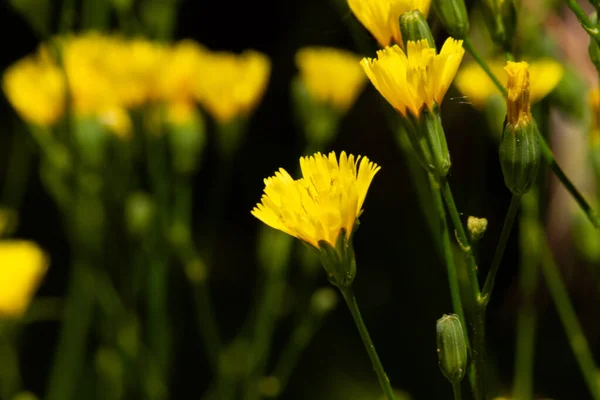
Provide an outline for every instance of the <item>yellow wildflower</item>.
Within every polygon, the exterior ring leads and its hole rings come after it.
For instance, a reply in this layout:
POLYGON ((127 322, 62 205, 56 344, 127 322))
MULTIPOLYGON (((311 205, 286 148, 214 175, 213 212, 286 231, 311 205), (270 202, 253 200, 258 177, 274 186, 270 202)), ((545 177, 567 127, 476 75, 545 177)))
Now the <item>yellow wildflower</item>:
POLYGON ((183 125, 198 120, 199 118, 198 112, 194 103, 185 101, 173 101, 167 105, 167 109, 166 120, 171 124, 176 125, 183 125))
POLYGON ((426 17, 430 7, 431 0, 348 0, 348 4, 352 12, 361 23, 375 38, 382 47, 389 46, 393 40, 397 44, 403 46, 399 23, 399 19, 401 15, 409 11, 418 10, 426 17))
POLYGON ((38 53, 24 58, 11 65, 5 72, 3 76, 3 89, 7 98, 17 112, 25 121, 42 126, 48 126, 53 124, 63 115, 65 106, 65 86, 64 77, 60 70, 44 52, 41 47, 38 53))
POLYGON ((48 260, 44 252, 34 242, 11 240, 0 241, 0 315, 12 317, 19 317, 25 312, 32 298, 34 293, 46 271, 48 266, 48 260))
POLYGON ((508 74, 507 87, 507 120, 509 124, 515 127, 531 123, 530 102, 529 97, 530 87, 530 83, 528 65, 526 62, 514 62, 508 61, 505 70, 508 74))
POLYGON ((106 109, 96 114, 101 125, 108 129, 112 133, 116 134, 120 139, 129 139, 132 135, 133 127, 131 119, 128 113, 124 108, 117 107, 106 109))
MULTIPOLYGON (((463 95, 465 95, 475 108, 481 109, 492 96, 502 94, 499 90, 481 67, 475 62, 470 62, 463 67, 457 74, 455 82, 458 89, 463 95)), ((539 59, 531 62, 529 69, 530 79, 530 101, 534 103, 538 102, 551 92, 561 80, 564 74, 564 69, 561 64, 551 59, 539 59)), ((506 83, 507 77, 506 71, 504 70, 505 62, 501 60, 498 60, 487 63, 494 75, 503 83, 506 83)))
POLYGON ((454 77, 464 54, 461 41, 449 37, 444 44, 439 54, 435 54, 435 50, 429 47, 426 40, 421 40, 417 42, 409 41, 406 55, 401 48, 396 45, 377 51, 377 59, 364 58, 361 62, 365 72, 375 87, 380 93, 397 111, 406 117, 409 113, 418 118, 424 106, 431 111, 435 104, 440 104, 454 77))
POLYGON ((198 72, 196 88, 196 97, 207 111, 220 122, 227 122, 238 116, 249 114, 256 106, 260 100, 267 86, 271 67, 269 58, 261 53, 250 50, 238 55, 226 52, 212 52, 205 54, 202 58, 201 68, 198 72))
POLYGON ((157 88, 157 95, 159 99, 167 102, 176 101, 191 101, 194 95, 196 80, 204 75, 203 65, 202 61, 207 50, 195 42, 190 40, 185 40, 176 44, 172 49, 168 51, 161 73, 157 88))
POLYGON ((342 228, 348 240, 351 236, 356 220, 360 216, 366 195, 373 178, 380 168, 366 157, 355 157, 342 152, 338 160, 333 151, 327 156, 318 153, 314 155, 300 158, 302 178, 295 180, 282 168, 273 176, 265 179, 265 190, 260 202, 252 211, 253 215, 268 225, 291 235, 317 248, 320 241, 324 241, 335 247, 342 228))
POLYGON ((359 64, 360 58, 354 54, 343 50, 323 47, 308 47, 299 50, 296 54, 296 63, 300 71, 300 76, 303 83, 312 97, 316 100, 329 105, 343 112, 349 109, 364 86, 366 80, 359 64))

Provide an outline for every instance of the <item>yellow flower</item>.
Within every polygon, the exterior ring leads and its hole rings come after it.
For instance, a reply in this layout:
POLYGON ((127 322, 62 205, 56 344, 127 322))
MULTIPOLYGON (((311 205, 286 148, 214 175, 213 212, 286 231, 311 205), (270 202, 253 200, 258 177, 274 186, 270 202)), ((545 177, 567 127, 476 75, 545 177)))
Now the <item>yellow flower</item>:
POLYGON ((327 156, 318 153, 314 155, 300 158, 302 178, 295 180, 282 168, 272 177, 265 179, 265 187, 261 202, 252 210, 252 214, 266 224, 291 235, 317 248, 320 241, 325 241, 335 247, 340 231, 344 228, 347 239, 351 236, 356 220, 360 216, 366 195, 373 178, 380 168, 366 157, 355 157, 342 152, 338 160, 333 151, 327 156))
POLYGON ((386 100, 399 112, 406 117, 409 113, 418 118, 424 106, 431 111, 435 104, 440 104, 454 77, 464 54, 461 41, 449 37, 444 44, 439 54, 435 55, 435 50, 429 47, 426 39, 416 42, 408 41, 407 54, 397 45, 377 51, 378 59, 372 59, 365 58, 361 62, 365 72, 375 87, 386 100))
POLYGON ((34 242, 11 240, 0 241, 0 315, 12 317, 19 317, 25 312, 38 286, 48 267, 48 260, 44 252, 34 242))
POLYGON ((323 47, 308 47, 299 50, 296 54, 296 63, 300 71, 300 76, 303 83, 312 97, 316 100, 329 105, 343 112, 349 109, 362 89, 366 80, 359 64, 360 58, 354 54, 343 50, 323 47))
POLYGON ((102 111, 98 113, 98 119, 101 125, 108 129, 112 133, 122 139, 128 139, 132 137, 133 125, 131 119, 128 113, 124 108, 114 107, 102 111))
POLYGON ((195 105, 193 102, 179 101, 173 101, 167 105, 167 111, 166 118, 167 122, 176 126, 181 125, 192 123, 196 123, 199 118, 199 115, 195 105))
POLYGON ((505 70, 508 74, 507 87, 507 122, 514 127, 531 123, 530 102, 529 97, 530 87, 530 83, 528 65, 526 62, 514 62, 508 61, 505 70))
MULTIPOLYGON (((492 96, 502 94, 499 90, 481 67, 475 62, 470 62, 462 68, 457 74, 455 82, 458 89, 468 100, 476 108, 481 109, 492 96)), ((564 69, 561 64, 551 59, 540 59, 531 62, 529 69, 530 77, 530 101, 534 103, 538 102, 550 93, 560 81, 564 74, 564 69)), ((506 83, 507 75, 504 69, 505 62, 501 60, 488 62, 488 65, 494 74, 502 83, 506 83)))
POLYGON ((431 0, 348 0, 348 4, 352 12, 361 23, 376 39, 382 47, 389 46, 393 40, 402 47, 403 45, 399 23, 399 19, 401 15, 409 11, 418 10, 426 17, 430 6, 431 0))
POLYGON ((168 51, 165 60, 165 64, 162 69, 157 87, 157 97, 161 100, 168 102, 177 101, 192 101, 194 94, 196 82, 204 74, 202 61, 207 50, 194 41, 189 40, 185 40, 178 43, 168 51))
POLYGON ((271 67, 269 58, 261 53, 250 50, 238 55, 226 52, 208 52, 202 57, 201 68, 198 72, 196 88, 196 97, 207 111, 220 122, 227 122, 238 116, 249 114, 255 108, 262 97, 268 82, 271 67))
POLYGON ((11 65, 5 72, 3 76, 3 89, 7 98, 17 112, 25 121, 42 126, 49 126, 56 122, 64 113, 65 101, 65 84, 63 75, 60 70, 44 52, 41 47, 38 53, 24 58, 11 65))

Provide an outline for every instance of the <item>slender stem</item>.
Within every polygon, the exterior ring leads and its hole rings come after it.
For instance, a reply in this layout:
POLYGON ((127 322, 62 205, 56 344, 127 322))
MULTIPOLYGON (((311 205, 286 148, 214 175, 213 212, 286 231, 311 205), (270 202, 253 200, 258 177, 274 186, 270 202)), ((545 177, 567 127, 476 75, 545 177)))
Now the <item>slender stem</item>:
POLYGON ((595 210, 590 205, 583 196, 577 189, 572 182, 566 175, 556 160, 549 146, 539 131, 538 132, 538 136, 540 139, 540 144, 542 155, 556 176, 575 200, 581 209, 583 210, 590 221, 597 229, 600 229, 600 218, 595 210))
POLYGON ((597 368, 587 341, 570 300, 569 295, 556 264, 552 255, 552 251, 541 229, 538 227, 537 231, 540 238, 541 252, 541 263, 542 271, 566 333, 572 350, 593 399, 600 400, 600 392, 598 387, 597 374, 597 368))
POLYGON ((473 355, 473 360, 475 368, 475 400, 487 400, 487 364, 485 344, 485 310, 478 308, 475 313, 473 320, 473 347, 472 351, 473 355))
POLYGON ((536 310, 534 304, 534 297, 537 285, 537 279, 539 259, 539 246, 533 224, 537 223, 537 198, 533 205, 536 210, 529 210, 524 201, 520 227, 521 233, 521 244, 520 248, 522 257, 519 274, 519 284, 521 296, 521 304, 518 312, 516 334, 515 365, 513 382, 513 397, 517 399, 533 399, 533 380, 536 326, 536 310))
POLYGON ((475 305, 479 299, 480 293, 479 284, 477 274, 477 265, 474 256, 473 250, 461 220, 460 215, 457 209, 449 183, 446 178, 442 184, 442 194, 444 199, 454 226, 457 239, 459 241, 459 245, 464 253, 468 269, 468 275, 475 305))
POLYGON ((565 2, 572 11, 575 14, 583 28, 593 37, 590 31, 596 30, 597 34, 597 30, 592 23, 583 9, 581 8, 576 0, 565 0, 565 2))
POLYGON ((430 184, 438 214, 441 233, 442 243, 444 254, 444 259, 447 267, 448 281, 454 313, 458 315, 464 331, 467 342, 467 346, 469 346, 467 327, 461 297, 460 287, 453 255, 450 238, 443 201, 439 184, 433 176, 429 174, 430 184))
POLYGON ((461 389, 461 385, 460 381, 458 382, 453 382, 452 385, 453 388, 454 400, 462 400, 461 389))
POLYGON ((351 287, 346 288, 340 288, 342 294, 348 306, 359 332, 378 378, 381 388, 389 400, 396 400, 392 387, 379 358, 366 326, 363 320, 353 291, 351 287))
POLYGON ((512 229, 520 205, 521 195, 517 195, 513 194, 509 208, 505 218, 500 238, 498 242, 492 263, 484 284, 479 300, 480 306, 485 309, 491 297, 494 286, 496 276, 512 229))
POLYGON ((488 65, 481 57, 474 47, 469 37, 465 37, 463 40, 464 45, 467 50, 486 73, 501 92, 501 93, 506 94, 506 89, 504 86, 491 70, 488 65))

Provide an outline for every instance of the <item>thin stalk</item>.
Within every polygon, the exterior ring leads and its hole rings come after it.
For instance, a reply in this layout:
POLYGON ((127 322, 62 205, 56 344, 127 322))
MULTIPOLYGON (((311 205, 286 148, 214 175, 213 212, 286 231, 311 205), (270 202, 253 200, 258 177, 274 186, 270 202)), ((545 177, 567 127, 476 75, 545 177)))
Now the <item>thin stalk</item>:
POLYGON ((510 234, 518 212, 521 201, 521 195, 517 195, 513 194, 509 208, 505 218, 500 238, 498 242, 492 263, 479 298, 480 306, 485 309, 491 297, 494 286, 495 280, 510 234))
POLYGON ((454 400, 462 400, 461 389, 461 383, 459 382, 454 382, 452 383, 453 389, 454 400))
POLYGON ((196 304, 199 327, 206 354, 214 374, 218 373, 220 355, 222 348, 222 344, 216 319, 214 312, 214 306, 205 280, 198 282, 193 282, 194 286, 194 299, 196 304))
POLYGON ((388 400, 396 400, 392 387, 376 351, 366 326, 363 320, 353 291, 351 287, 346 288, 339 288, 348 306, 359 332, 367 352, 371 360, 374 369, 377 375, 380 385, 388 400))
POLYGON ((515 365, 513 383, 513 397, 517 399, 533 399, 533 381, 536 326, 536 310, 534 304, 534 298, 537 285, 537 279, 539 259, 539 246, 537 242, 535 228, 531 225, 536 223, 537 215, 537 199, 534 203, 535 210, 529 210, 524 201, 521 217, 521 244, 520 248, 522 257, 519 273, 519 285, 521 297, 521 304, 518 312, 516 334, 515 365))
POLYGON ((541 263, 542 271, 569 341, 572 350, 593 399, 600 400, 600 393, 598 389, 597 372, 597 368, 590 349, 588 343, 570 300, 569 295, 556 264, 552 255, 552 251, 541 229, 538 227, 537 231, 540 238, 541 252, 541 263))
POLYGON ((589 33, 591 37, 597 40, 595 36, 599 33, 598 30, 590 20, 584 10, 581 8, 576 0, 565 0, 565 2, 572 11, 576 16, 583 28, 589 33))
MULTIPOLYGON (((566 175, 556 160, 551 149, 543 135, 538 130, 538 136, 543 157, 549 165, 553 172, 584 212, 592 224, 598 229, 600 229, 600 218, 597 212, 593 209, 566 175)), ((486 73, 501 92, 505 96, 507 92, 505 88, 491 70, 485 61, 479 57, 470 40, 467 37, 464 41, 465 46, 486 73)))
POLYGON ((446 219, 446 214, 439 184, 433 176, 429 174, 430 183, 439 219, 441 238, 444 254, 444 258, 447 268, 448 280, 452 304, 454 313, 458 315, 464 331, 468 348, 469 342, 463 306, 462 303, 459 282, 451 244, 449 231, 446 219))

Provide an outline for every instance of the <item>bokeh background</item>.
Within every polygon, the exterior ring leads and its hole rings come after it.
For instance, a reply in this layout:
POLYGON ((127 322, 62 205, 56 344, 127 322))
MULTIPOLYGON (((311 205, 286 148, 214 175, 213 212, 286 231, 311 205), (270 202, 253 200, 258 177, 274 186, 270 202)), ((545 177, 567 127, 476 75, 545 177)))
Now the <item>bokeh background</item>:
MULTIPOLYGON (((349 27, 356 22, 341 0, 244 1, 178 0, 172 39, 191 38, 213 50, 240 52, 251 47, 268 55, 272 62, 272 74, 262 103, 250 120, 247 134, 234 162, 234 172, 228 188, 215 249, 217 262, 211 273, 210 288, 224 340, 232 340, 239 331, 260 288, 255 240, 261 223, 249 213, 260 198, 264 179, 281 166, 293 172, 306 142, 293 117, 289 83, 297 71, 293 58, 298 48, 309 45, 326 45, 361 53, 349 27)), ((451 309, 445 269, 425 223, 404 160, 387 125, 380 96, 369 84, 342 122, 338 136, 328 149, 366 155, 383 167, 371 187, 355 242, 358 266, 355 289, 363 315, 392 384, 416 399, 445 399, 451 397, 450 386, 438 370, 435 339, 435 321, 451 309)), ((482 271, 490 264, 511 194, 504 185, 495 142, 489 138, 487 121, 452 87, 443 105, 443 120, 454 165, 450 177, 462 216, 474 215, 488 218, 489 228, 477 251, 482 271)), ((375 399, 380 396, 377 381, 348 310, 341 303, 325 320, 301 359, 282 399, 375 399)), ((24 126, 3 96, 0 102, 0 185, 6 180, 8 161, 16 147, 28 178, 19 209, 20 223, 14 236, 37 241, 51 256, 51 266, 38 295, 63 297, 70 270, 69 247, 58 210, 39 180, 37 152, 24 126)), ((169 321, 175 336, 172 368, 169 372, 169 399, 200 397, 213 379, 200 343, 190 291, 181 269, 172 268, 169 275, 169 321)), ((535 390, 541 396, 556 399, 585 399, 589 397, 542 278, 536 301, 539 317, 536 353, 535 390)), ((550 205, 546 213, 549 236, 593 352, 597 353, 599 333, 597 273, 575 252, 568 222, 574 211, 568 200, 560 207, 550 205)), ((517 287, 518 228, 509 242, 487 319, 489 355, 495 363, 493 374, 498 394, 509 392, 513 372, 515 323, 519 299, 517 287)), ((19 339, 24 387, 43 396, 58 336, 58 320, 28 325, 19 339)), ((3 37, 0 70, 34 50, 41 40, 28 21, 5 0, 0 5, 0 31, 3 37)), ((573 36, 584 52, 588 39, 573 17, 558 4, 546 27, 557 58, 574 66, 585 89, 593 83, 589 66, 557 39, 573 36)), ((548 99, 543 105, 552 109, 551 128, 558 155, 570 172, 579 177, 583 129, 548 99)), ((202 230, 209 193, 216 188, 219 162, 212 131, 198 173, 194 178, 193 224, 198 242, 208 235, 202 230)), ((282 315, 273 338, 271 367, 292 331, 294 295, 303 285, 296 258, 292 259, 282 315)), ((86 397, 104 398, 101 389, 94 390, 90 361, 79 385, 86 397)), ((566 196, 549 176, 544 196, 550 198, 566 196)), ((443 41, 447 35, 435 20, 431 23, 436 40, 443 41)), ((52 20, 55 25, 62 1, 50 1, 52 20)), ((158 0, 139 0, 134 2, 138 12, 158 0)), ((86 359, 91 360, 95 345, 93 329, 86 359)), ((329 285, 322 272, 315 281, 318 286, 329 285)), ((360 40, 373 42, 366 30, 361 30, 360 40)), ((477 1, 466 1, 469 10, 475 9, 477 1)))

